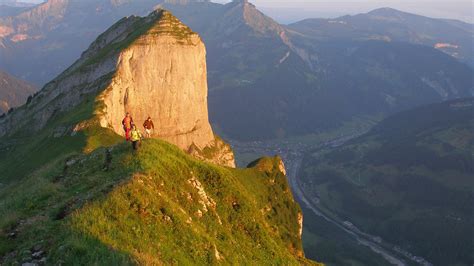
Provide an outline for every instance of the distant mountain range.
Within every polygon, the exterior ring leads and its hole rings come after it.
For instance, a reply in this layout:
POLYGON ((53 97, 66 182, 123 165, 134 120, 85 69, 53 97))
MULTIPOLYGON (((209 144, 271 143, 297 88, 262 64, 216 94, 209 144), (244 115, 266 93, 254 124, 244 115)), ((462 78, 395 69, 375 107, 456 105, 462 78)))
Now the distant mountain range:
POLYGON ((388 9, 383 9, 356 16, 350 16, 335 20, 309 20, 287 26, 281 25, 258 10, 248 1, 233 1, 225 5, 204 1, 160 1, 144 0, 135 2, 102 0, 94 1, 94 5, 79 0, 52 0, 14 17, 0 18, 0 66, 12 73, 36 84, 43 84, 68 66, 99 33, 121 17, 132 14, 143 14, 158 6, 167 8, 202 36, 207 46, 210 95, 210 119, 221 133, 234 139, 249 140, 301 136, 340 128, 357 120, 377 120, 386 115, 415 106, 458 97, 470 96, 473 92, 473 69, 458 60, 465 60, 463 50, 469 44, 457 43, 472 37, 472 31, 462 22, 431 19, 388 9), (436 27, 446 32, 443 39, 438 35, 431 35, 436 27), (458 58, 448 56, 439 50, 449 52, 458 58), (349 26, 343 23, 354 23, 349 26))
POLYGON ((304 161, 301 173, 301 183, 308 197, 320 199, 320 206, 335 214, 343 221, 349 221, 358 228, 373 235, 380 236, 383 240, 396 245, 437 265, 470 265, 473 259, 472 248, 472 227, 473 221, 472 210, 474 165, 472 155, 474 148, 474 97, 424 106, 397 114, 386 119, 367 134, 339 147, 313 151, 304 161))
POLYGON ((16 0, 0 0, 0 5, 4 6, 15 7, 31 7, 36 5, 37 4, 16 0))
POLYGON ((35 4, 30 3, 26 3, 13 0, 0 0, 0 17, 13 16, 15 16, 35 6, 35 4))
POLYGON ((351 16, 345 16, 333 19, 308 19, 289 25, 289 28, 303 34, 307 37, 318 40, 379 40, 387 42, 405 42, 429 46, 442 51, 462 61, 474 66, 474 53, 472 52, 474 35, 474 28, 472 24, 454 20, 439 19, 435 19, 408 13, 389 8, 381 8, 368 13, 351 16))
POLYGON ((30 96, 38 90, 32 85, 22 80, 16 78, 0 70, 0 114, 7 112, 11 108, 16 107, 25 103, 28 96, 30 96))
POLYGON ((372 119, 419 105, 473 94, 472 77, 474 73, 471 68, 455 59, 429 46, 416 44, 411 42, 330 38, 317 39, 291 27, 282 26, 260 12, 251 4, 246 1, 234 1, 226 5, 193 3, 185 5, 164 5, 201 34, 208 45, 208 53, 210 88, 210 110, 212 122, 231 138, 248 140, 298 136, 339 128, 356 119, 372 119), (238 119, 233 119, 234 114, 239 114, 238 119))
POLYGON ((50 0, 12 17, 0 17, 0 67, 5 69, 14 75, 31 82, 39 86, 43 85, 67 68, 87 47, 99 34, 121 18, 134 14, 141 15, 149 13, 158 1, 144 0, 133 2, 122 0, 98 0, 90 1, 68 0, 50 0))

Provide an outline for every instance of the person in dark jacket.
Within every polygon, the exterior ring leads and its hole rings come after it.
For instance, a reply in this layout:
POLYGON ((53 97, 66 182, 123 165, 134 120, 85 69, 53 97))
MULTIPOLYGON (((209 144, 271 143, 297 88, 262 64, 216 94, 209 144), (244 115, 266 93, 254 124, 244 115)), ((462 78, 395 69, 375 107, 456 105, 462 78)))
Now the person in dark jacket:
POLYGON ((145 129, 145 135, 147 138, 151 138, 153 133, 154 127, 153 121, 152 121, 151 117, 148 117, 145 121, 143 125, 143 126, 145 129))

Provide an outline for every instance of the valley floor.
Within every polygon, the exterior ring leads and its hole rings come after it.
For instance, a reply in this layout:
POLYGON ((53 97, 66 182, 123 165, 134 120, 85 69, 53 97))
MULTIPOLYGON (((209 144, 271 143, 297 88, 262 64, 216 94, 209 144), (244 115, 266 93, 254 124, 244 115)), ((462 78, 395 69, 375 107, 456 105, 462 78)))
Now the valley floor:
MULTIPOLYGON (((424 259, 409 252, 401 249, 397 246, 383 241, 380 237, 371 235, 360 230, 349 221, 343 221, 319 204, 319 198, 308 198, 297 178, 304 157, 307 152, 317 147, 336 147, 351 139, 360 135, 360 133, 354 133, 353 135, 341 137, 326 141, 318 145, 292 144, 286 145, 261 142, 254 142, 244 143, 233 141, 232 145, 237 153, 238 161, 239 165, 244 165, 246 160, 252 159, 252 154, 280 155, 284 160, 290 185, 292 189, 296 199, 300 204, 304 212, 305 218, 311 211, 311 216, 316 216, 319 221, 330 225, 331 230, 341 232, 350 238, 352 243, 358 246, 363 246, 366 251, 373 258, 365 258, 359 263, 366 264, 371 260, 376 260, 385 264, 398 265, 409 265, 413 264, 424 265, 433 265, 424 259)), ((305 246, 305 251, 309 258, 325 262, 319 255, 317 245, 315 251, 310 250, 305 246), (312 253, 317 254, 317 257, 312 257, 312 253)), ((312 230, 313 224, 305 222, 305 233, 312 230)), ((349 254, 347 259, 351 259, 349 254)))

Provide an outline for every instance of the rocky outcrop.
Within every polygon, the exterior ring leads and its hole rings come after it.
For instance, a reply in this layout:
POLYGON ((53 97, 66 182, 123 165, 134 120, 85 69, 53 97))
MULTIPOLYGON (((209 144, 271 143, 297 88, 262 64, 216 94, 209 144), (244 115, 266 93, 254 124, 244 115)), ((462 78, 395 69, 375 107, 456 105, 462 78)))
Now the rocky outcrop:
POLYGON ((203 149, 201 149, 195 145, 193 145, 189 148, 188 152, 195 157, 208 162, 212 162, 217 164, 234 168, 236 167, 234 155, 231 146, 218 137, 216 137, 214 141, 209 145, 208 145, 203 149))
POLYGON ((193 144, 202 149, 214 141, 214 135, 208 120, 207 95, 208 90, 207 85, 206 52, 205 47, 199 36, 193 32, 169 13, 165 11, 161 18, 144 34, 139 37, 127 48, 120 53, 115 73, 111 83, 101 96, 104 103, 103 115, 101 119, 101 125, 105 127, 112 127, 117 134, 123 134, 121 122, 125 113, 130 112, 139 126, 149 116, 153 117, 156 127, 155 136, 169 141, 186 150, 190 148, 193 144))
POLYGON ((286 171, 285 166, 283 161, 280 156, 276 156, 274 157, 266 157, 258 159, 250 163, 247 167, 250 168, 255 168, 259 170, 260 171, 270 173, 280 172, 282 174, 286 176, 286 171))
MULTIPOLYGON (((276 187, 283 188, 284 194, 288 196, 289 201, 294 205, 295 201, 288 183, 286 176, 286 171, 284 163, 280 156, 276 156, 274 157, 266 157, 260 158, 250 163, 247 168, 255 169, 260 172, 264 173, 267 178, 267 182, 271 190, 276 187)), ((304 253, 303 249, 301 245, 296 243, 300 243, 302 239, 303 227, 303 214, 299 207, 295 214, 296 222, 296 226, 292 228, 291 238, 293 239, 293 243, 290 247, 293 253, 299 257, 304 257, 304 253)), ((270 204, 265 206, 260 212, 269 214, 274 205, 270 203, 270 204)))
POLYGON ((26 124, 25 116, 36 121, 28 126, 29 130, 41 130, 55 115, 68 111, 94 96, 95 102, 92 119, 103 127, 110 128, 118 134, 124 134, 121 123, 125 113, 130 112, 139 128, 148 115, 153 118, 155 126, 154 137, 163 139, 195 154, 199 158, 229 166, 235 166, 232 150, 220 140, 216 140, 208 119, 206 49, 199 36, 168 12, 160 9, 144 18, 133 16, 121 20, 100 36, 83 54, 79 60, 57 78, 45 86, 29 105, 0 120, 0 136, 14 133, 26 124), (208 154, 207 150, 214 151, 208 154))
POLYGON ((28 96, 32 95, 36 90, 34 86, 22 80, 16 78, 0 70, 0 114, 7 111, 11 108, 16 107, 26 102, 28 96))

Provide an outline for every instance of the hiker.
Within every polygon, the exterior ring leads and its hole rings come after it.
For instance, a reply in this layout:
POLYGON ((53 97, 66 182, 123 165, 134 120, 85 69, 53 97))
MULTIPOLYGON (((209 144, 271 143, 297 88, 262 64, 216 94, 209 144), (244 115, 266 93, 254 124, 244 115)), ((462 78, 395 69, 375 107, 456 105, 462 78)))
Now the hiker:
POLYGON ((150 116, 145 121, 143 125, 143 126, 145 129, 146 136, 147 138, 151 138, 154 129, 154 125, 152 120, 150 116))
POLYGON ((133 150, 138 150, 142 138, 142 134, 141 133, 134 124, 130 132, 130 139, 132 143, 133 150))
POLYGON ((132 129, 133 124, 134 126, 133 120, 129 112, 127 112, 125 117, 122 122, 123 128, 125 132, 125 136, 127 141, 131 140, 130 139, 130 132, 132 129))

